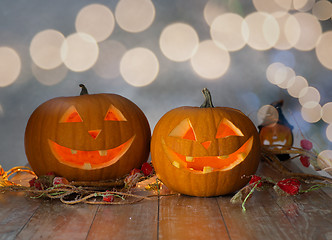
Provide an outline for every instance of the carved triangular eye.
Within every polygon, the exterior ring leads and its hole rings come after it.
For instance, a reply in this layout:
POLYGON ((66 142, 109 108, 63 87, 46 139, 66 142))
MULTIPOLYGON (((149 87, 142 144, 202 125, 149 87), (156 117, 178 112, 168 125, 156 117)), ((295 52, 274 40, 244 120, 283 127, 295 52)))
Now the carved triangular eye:
POLYGON ((225 138, 231 136, 244 136, 240 129, 238 128, 232 123, 228 120, 227 119, 223 119, 220 123, 218 127, 217 133, 216 136, 217 140, 219 138, 225 138))
POLYGON ((108 110, 105 116, 104 120, 107 121, 127 121, 127 120, 120 111, 120 110, 115 107, 112 105, 111 105, 108 110))
POLYGON ((78 122, 83 122, 83 121, 77 110, 74 106, 70 106, 63 115, 60 120, 60 123, 78 122))
POLYGON ((187 118, 183 120, 170 132, 169 136, 178 137, 185 139, 190 140, 196 141, 196 136, 194 130, 190 121, 189 118, 187 118))

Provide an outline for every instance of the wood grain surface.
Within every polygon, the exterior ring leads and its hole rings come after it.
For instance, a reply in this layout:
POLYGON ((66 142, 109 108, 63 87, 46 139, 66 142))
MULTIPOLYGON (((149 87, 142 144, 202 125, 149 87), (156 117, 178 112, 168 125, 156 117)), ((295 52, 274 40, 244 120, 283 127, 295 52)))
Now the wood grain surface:
MULTIPOLYGON (((231 195, 207 198, 202 198, 179 195, 157 197, 150 200, 144 200, 138 203, 125 205, 90 205, 86 204, 66 205, 57 200, 31 199, 23 193, 16 192, 0 194, 0 240, 23 239, 68 239, 75 240, 86 239, 90 240, 95 239, 141 239, 145 240, 154 239, 170 240, 185 239, 272 239, 298 239, 302 240, 309 239, 323 239, 332 240, 332 207, 331 188, 324 189, 292 197, 278 196, 272 189, 267 191, 255 191, 252 197, 246 204, 247 211, 243 211, 240 204, 230 204, 231 195)), ((257 174, 280 179, 284 177, 264 163, 261 163, 257 174)))

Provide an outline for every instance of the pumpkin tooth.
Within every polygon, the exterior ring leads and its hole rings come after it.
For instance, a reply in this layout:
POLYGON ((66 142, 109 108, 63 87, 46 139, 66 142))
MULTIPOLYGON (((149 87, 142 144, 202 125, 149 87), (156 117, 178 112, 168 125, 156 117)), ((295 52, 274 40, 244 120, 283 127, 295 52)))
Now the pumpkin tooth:
POLYGON ((217 157, 220 159, 226 159, 230 156, 228 155, 222 155, 217 157))
POLYGON ((237 157, 237 158, 242 160, 246 158, 247 154, 244 152, 242 152, 238 154, 237 157))
POLYGON ((193 162, 194 161, 194 157, 188 156, 186 156, 186 161, 189 162, 193 162))
POLYGON ((75 150, 71 149, 71 153, 73 154, 77 154, 77 150, 75 150))
POLYGON ((100 150, 98 151, 100 156, 107 156, 107 150, 100 150))
POLYGON ((209 166, 204 166, 203 169, 203 173, 209 173, 213 171, 213 168, 209 166))
POLYGON ((173 161, 172 164, 174 166, 177 168, 180 168, 180 163, 176 161, 173 161))
POLYGON ((87 170, 91 170, 92 168, 91 164, 89 163, 84 163, 83 168, 83 169, 87 170))

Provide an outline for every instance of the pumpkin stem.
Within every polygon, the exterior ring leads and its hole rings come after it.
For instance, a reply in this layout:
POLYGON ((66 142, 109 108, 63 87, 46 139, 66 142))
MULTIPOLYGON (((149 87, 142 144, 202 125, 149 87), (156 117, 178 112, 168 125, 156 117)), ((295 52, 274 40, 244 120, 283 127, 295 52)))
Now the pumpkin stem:
POLYGON ((80 86, 82 88, 80 94, 81 95, 88 95, 89 94, 87 89, 84 84, 79 84, 79 88, 80 86))
POLYGON ((212 102, 212 98, 210 92, 207 88, 205 88, 202 90, 203 96, 204 94, 205 99, 204 103, 199 107, 201 108, 212 108, 214 107, 212 102))

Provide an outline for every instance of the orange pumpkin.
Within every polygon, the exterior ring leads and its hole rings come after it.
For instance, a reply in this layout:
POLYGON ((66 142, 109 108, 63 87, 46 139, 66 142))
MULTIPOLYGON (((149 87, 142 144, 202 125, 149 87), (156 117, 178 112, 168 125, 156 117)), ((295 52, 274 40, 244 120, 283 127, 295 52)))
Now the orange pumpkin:
POLYGON ((220 107, 213 107, 210 94, 207 89, 202 89, 206 98, 205 102, 200 108, 196 107, 182 107, 171 110, 162 117, 156 125, 152 136, 151 145, 151 152, 152 162, 155 168, 156 174, 167 187, 177 192, 188 195, 197 196, 215 196, 231 193, 239 189, 249 182, 249 178, 243 176, 250 176, 256 172, 260 159, 260 145, 258 133, 256 128, 252 121, 240 111, 232 108, 220 107))
MULTIPOLYGON (((114 94, 86 94, 79 96, 54 98, 40 105, 32 114, 27 124, 25 134, 25 149, 28 161, 37 175, 43 175, 49 172, 53 172, 70 180, 86 180, 93 181, 119 178, 130 172, 134 168, 138 168, 148 159, 151 134, 148 122, 144 114, 133 102, 121 96, 114 94)), ((87 92, 83 85, 83 92, 87 92)))

